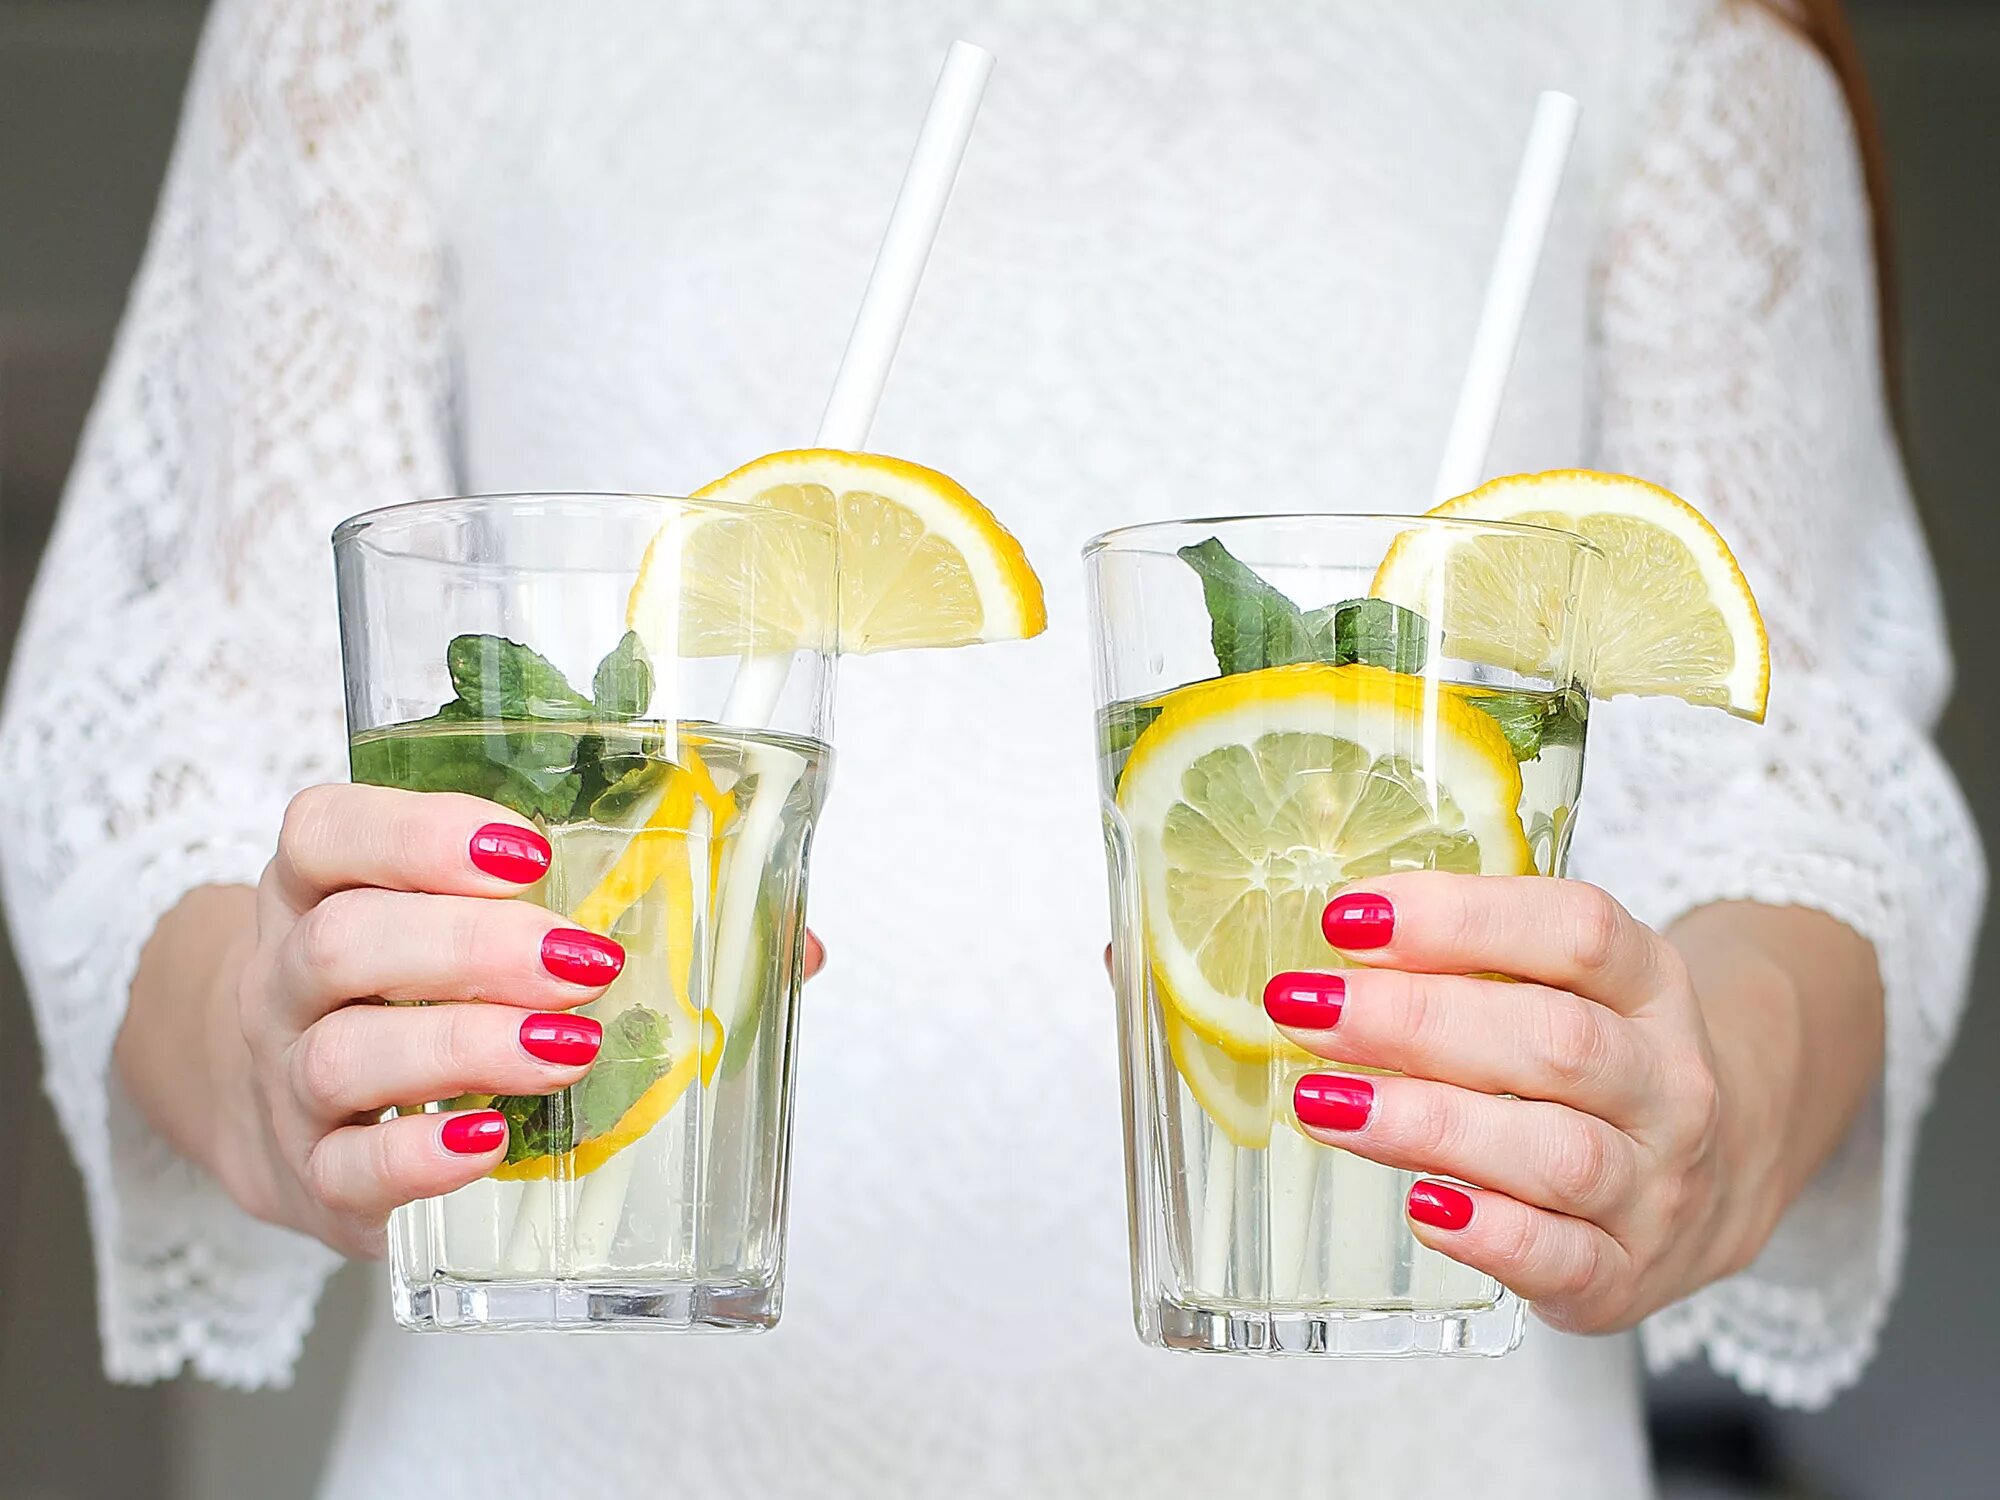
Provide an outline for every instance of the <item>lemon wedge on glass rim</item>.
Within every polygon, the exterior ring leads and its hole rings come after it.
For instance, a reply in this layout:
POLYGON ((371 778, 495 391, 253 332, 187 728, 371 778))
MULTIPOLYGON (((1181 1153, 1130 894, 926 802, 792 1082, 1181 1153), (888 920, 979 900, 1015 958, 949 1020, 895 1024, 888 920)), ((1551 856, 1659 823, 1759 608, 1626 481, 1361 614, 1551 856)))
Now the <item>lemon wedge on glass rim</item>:
POLYGON ((1760 611, 1734 555, 1716 529, 1692 506, 1666 489, 1629 476, 1580 469, 1506 476, 1437 506, 1427 515, 1541 525, 1577 532, 1596 544, 1605 556, 1592 597, 1569 602, 1567 577, 1546 576, 1554 557, 1549 548, 1524 546, 1501 534, 1453 536, 1413 528, 1396 539, 1374 577, 1371 594, 1437 617, 1448 654, 1533 674, 1559 658, 1556 634, 1566 617, 1579 617, 1590 634, 1592 696, 1668 695, 1761 723, 1766 711, 1769 681, 1769 642, 1760 611))
POLYGON ((1158 698, 1159 716, 1140 734, 1120 775, 1116 801, 1135 842, 1149 963, 1169 1021, 1167 1038, 1177 1066, 1210 1113, 1243 1145, 1269 1133, 1263 1074, 1280 1040, 1261 1003, 1265 984, 1278 971, 1338 967, 1343 961, 1322 935, 1321 915, 1330 896, 1347 882, 1407 868, 1520 875, 1534 868, 1518 812, 1523 786, 1515 758, 1497 724, 1449 684, 1369 666, 1304 664, 1234 674, 1173 691, 1158 698))
POLYGON ((791 512, 829 523, 837 536, 838 584, 782 530, 716 511, 664 526, 643 558, 628 604, 628 623, 651 647, 667 638, 663 627, 679 598, 677 651, 688 656, 788 652, 801 640, 822 640, 829 617, 838 619, 838 649, 843 655, 1026 639, 1040 633, 1048 622, 1042 586, 1018 542, 985 506, 945 474, 890 456, 830 449, 801 449, 768 454, 697 490, 693 497, 791 512), (751 579, 757 582, 746 624, 744 602, 751 579))

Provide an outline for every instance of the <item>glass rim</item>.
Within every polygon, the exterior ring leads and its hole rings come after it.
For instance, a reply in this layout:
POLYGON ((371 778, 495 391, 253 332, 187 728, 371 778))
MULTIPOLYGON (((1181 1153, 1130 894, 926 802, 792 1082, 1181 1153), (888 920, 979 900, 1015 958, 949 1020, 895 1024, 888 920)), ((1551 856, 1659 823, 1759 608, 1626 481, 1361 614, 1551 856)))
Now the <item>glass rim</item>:
POLYGON ((337 522, 330 535, 335 548, 360 541, 377 531, 404 529, 458 505, 504 511, 517 502, 560 501, 627 501, 647 503, 668 510, 692 511, 764 518, 773 524, 796 525, 819 532, 837 544, 839 531, 832 522, 798 512, 744 502, 652 492, 597 490, 525 490, 488 492, 420 498, 367 509, 337 522))
POLYGON ((1511 535, 1559 540, 1582 554, 1605 558, 1602 548, 1578 531, 1543 524, 1467 517, 1375 512, 1275 512, 1174 518, 1129 524, 1096 534, 1083 545, 1081 556, 1087 561, 1100 554, 1110 552, 1140 555, 1172 556, 1178 549, 1148 544, 1152 537, 1172 531, 1293 522, 1332 522, 1377 524, 1450 533, 1511 535))

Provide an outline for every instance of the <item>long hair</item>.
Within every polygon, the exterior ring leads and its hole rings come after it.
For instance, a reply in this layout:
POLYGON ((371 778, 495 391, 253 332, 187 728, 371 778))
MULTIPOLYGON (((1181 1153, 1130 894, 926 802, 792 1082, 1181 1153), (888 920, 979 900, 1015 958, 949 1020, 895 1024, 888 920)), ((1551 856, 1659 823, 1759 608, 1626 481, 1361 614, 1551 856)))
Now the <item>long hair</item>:
POLYGON ((1840 0, 1756 0, 1804 36, 1825 57, 1843 89, 1854 124, 1870 207, 1882 364, 1892 415, 1900 416, 1900 351, 1887 159, 1880 124, 1853 32, 1840 0))

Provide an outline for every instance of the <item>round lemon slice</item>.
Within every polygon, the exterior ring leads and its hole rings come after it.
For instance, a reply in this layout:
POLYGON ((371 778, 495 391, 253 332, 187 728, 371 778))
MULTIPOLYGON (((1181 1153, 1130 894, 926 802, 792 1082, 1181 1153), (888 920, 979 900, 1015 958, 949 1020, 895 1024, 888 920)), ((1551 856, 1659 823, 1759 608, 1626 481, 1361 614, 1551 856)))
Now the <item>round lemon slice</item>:
POLYGON ((804 449, 768 454, 697 490, 696 497, 783 510, 828 522, 837 532, 838 598, 829 590, 822 560, 811 556, 810 538, 718 513, 669 524, 648 549, 628 604, 628 623, 654 646, 675 595, 680 598, 679 654, 767 653, 826 638, 825 626, 837 609, 839 650, 845 654, 1026 639, 1047 627, 1042 586, 1019 543, 978 500, 942 473, 897 458, 827 449, 804 449))
MULTIPOLYGON (((1593 695, 1669 695, 1761 722, 1766 711, 1769 677, 1768 637, 1756 601, 1727 543, 1696 509, 1669 491, 1630 476, 1569 470, 1504 477, 1435 507, 1429 515, 1534 524, 1574 531, 1595 542, 1607 558, 1594 594, 1580 602, 1590 633, 1593 695)), ((1372 593, 1423 611, 1442 599, 1444 647, 1455 655, 1535 674, 1553 661, 1569 583, 1554 551, 1496 534, 1442 542, 1434 533, 1411 531, 1394 543, 1375 577, 1372 593)))
MULTIPOLYGON (((1194 1034, 1262 1072, 1279 1038, 1261 1005, 1265 982, 1282 970, 1324 968, 1342 961, 1321 935, 1320 918, 1330 893, 1351 881, 1398 870, 1440 869, 1471 873, 1528 873, 1533 863, 1518 811, 1523 788, 1515 759, 1497 725, 1451 686, 1371 667, 1308 664, 1235 674, 1166 694, 1158 717, 1137 740, 1122 773, 1116 798, 1135 842, 1149 958, 1164 1003, 1194 1034)), ((1264 1098, 1269 1087, 1201 1058, 1181 1070, 1198 1096, 1264 1098)), ((1229 1128, 1256 1137, 1255 1113, 1229 1128)), ((1236 1111, 1203 1103, 1220 1122, 1236 1111)))

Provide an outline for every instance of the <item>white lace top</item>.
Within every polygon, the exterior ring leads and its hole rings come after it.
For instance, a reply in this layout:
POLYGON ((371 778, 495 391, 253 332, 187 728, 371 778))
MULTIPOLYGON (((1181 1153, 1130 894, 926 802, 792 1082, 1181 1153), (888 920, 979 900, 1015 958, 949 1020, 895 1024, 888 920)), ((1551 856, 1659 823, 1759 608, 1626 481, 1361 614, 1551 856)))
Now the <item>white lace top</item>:
POLYGON ((1781 1402, 1824 1402, 1865 1363, 1896 1279, 1917 1123, 1961 1002, 1984 876, 1968 813, 1927 736, 1949 684, 1940 606, 1883 406, 1864 194, 1844 102, 1823 63, 1766 11, 1725 0, 1551 0, 1534 8, 1346 0, 601 0, 555 7, 480 0, 218 0, 196 69, 156 228, 27 619, 0 740, 7 893, 60 1111, 89 1185, 107 1366, 119 1378, 285 1379, 330 1260, 320 1247, 248 1220, 144 1127, 106 1072, 138 947, 191 885, 255 879, 291 791, 344 770, 328 528, 361 507, 459 489, 691 487, 755 453, 808 440, 943 45, 963 33, 992 47, 1000 67, 874 440, 957 475, 1015 525, 1050 585, 1051 631, 1026 646, 862 660, 843 668, 838 774, 819 849, 812 913, 835 958, 805 1007, 788 1314, 768 1340, 475 1341, 371 1334, 326 1489, 332 1497, 493 1495, 531 1476, 585 1493, 651 1493, 665 1475, 728 1494, 1353 1494, 1630 1497, 1646 1491, 1631 1342, 1532 1335, 1509 1361, 1348 1365, 1175 1360, 1131 1338, 1078 544, 1108 524, 1217 510, 1421 508, 1534 91, 1555 84, 1581 97, 1584 123, 1491 462, 1494 472, 1582 463, 1635 470, 1689 495, 1731 539, 1766 611, 1774 653, 1771 723, 1761 729, 1662 703, 1613 702, 1596 713, 1576 865, 1654 923, 1726 896, 1822 907, 1875 943, 1887 991, 1888 1061, 1880 1096, 1753 1269, 1655 1317, 1642 1340, 1655 1364, 1698 1353, 1781 1402))

